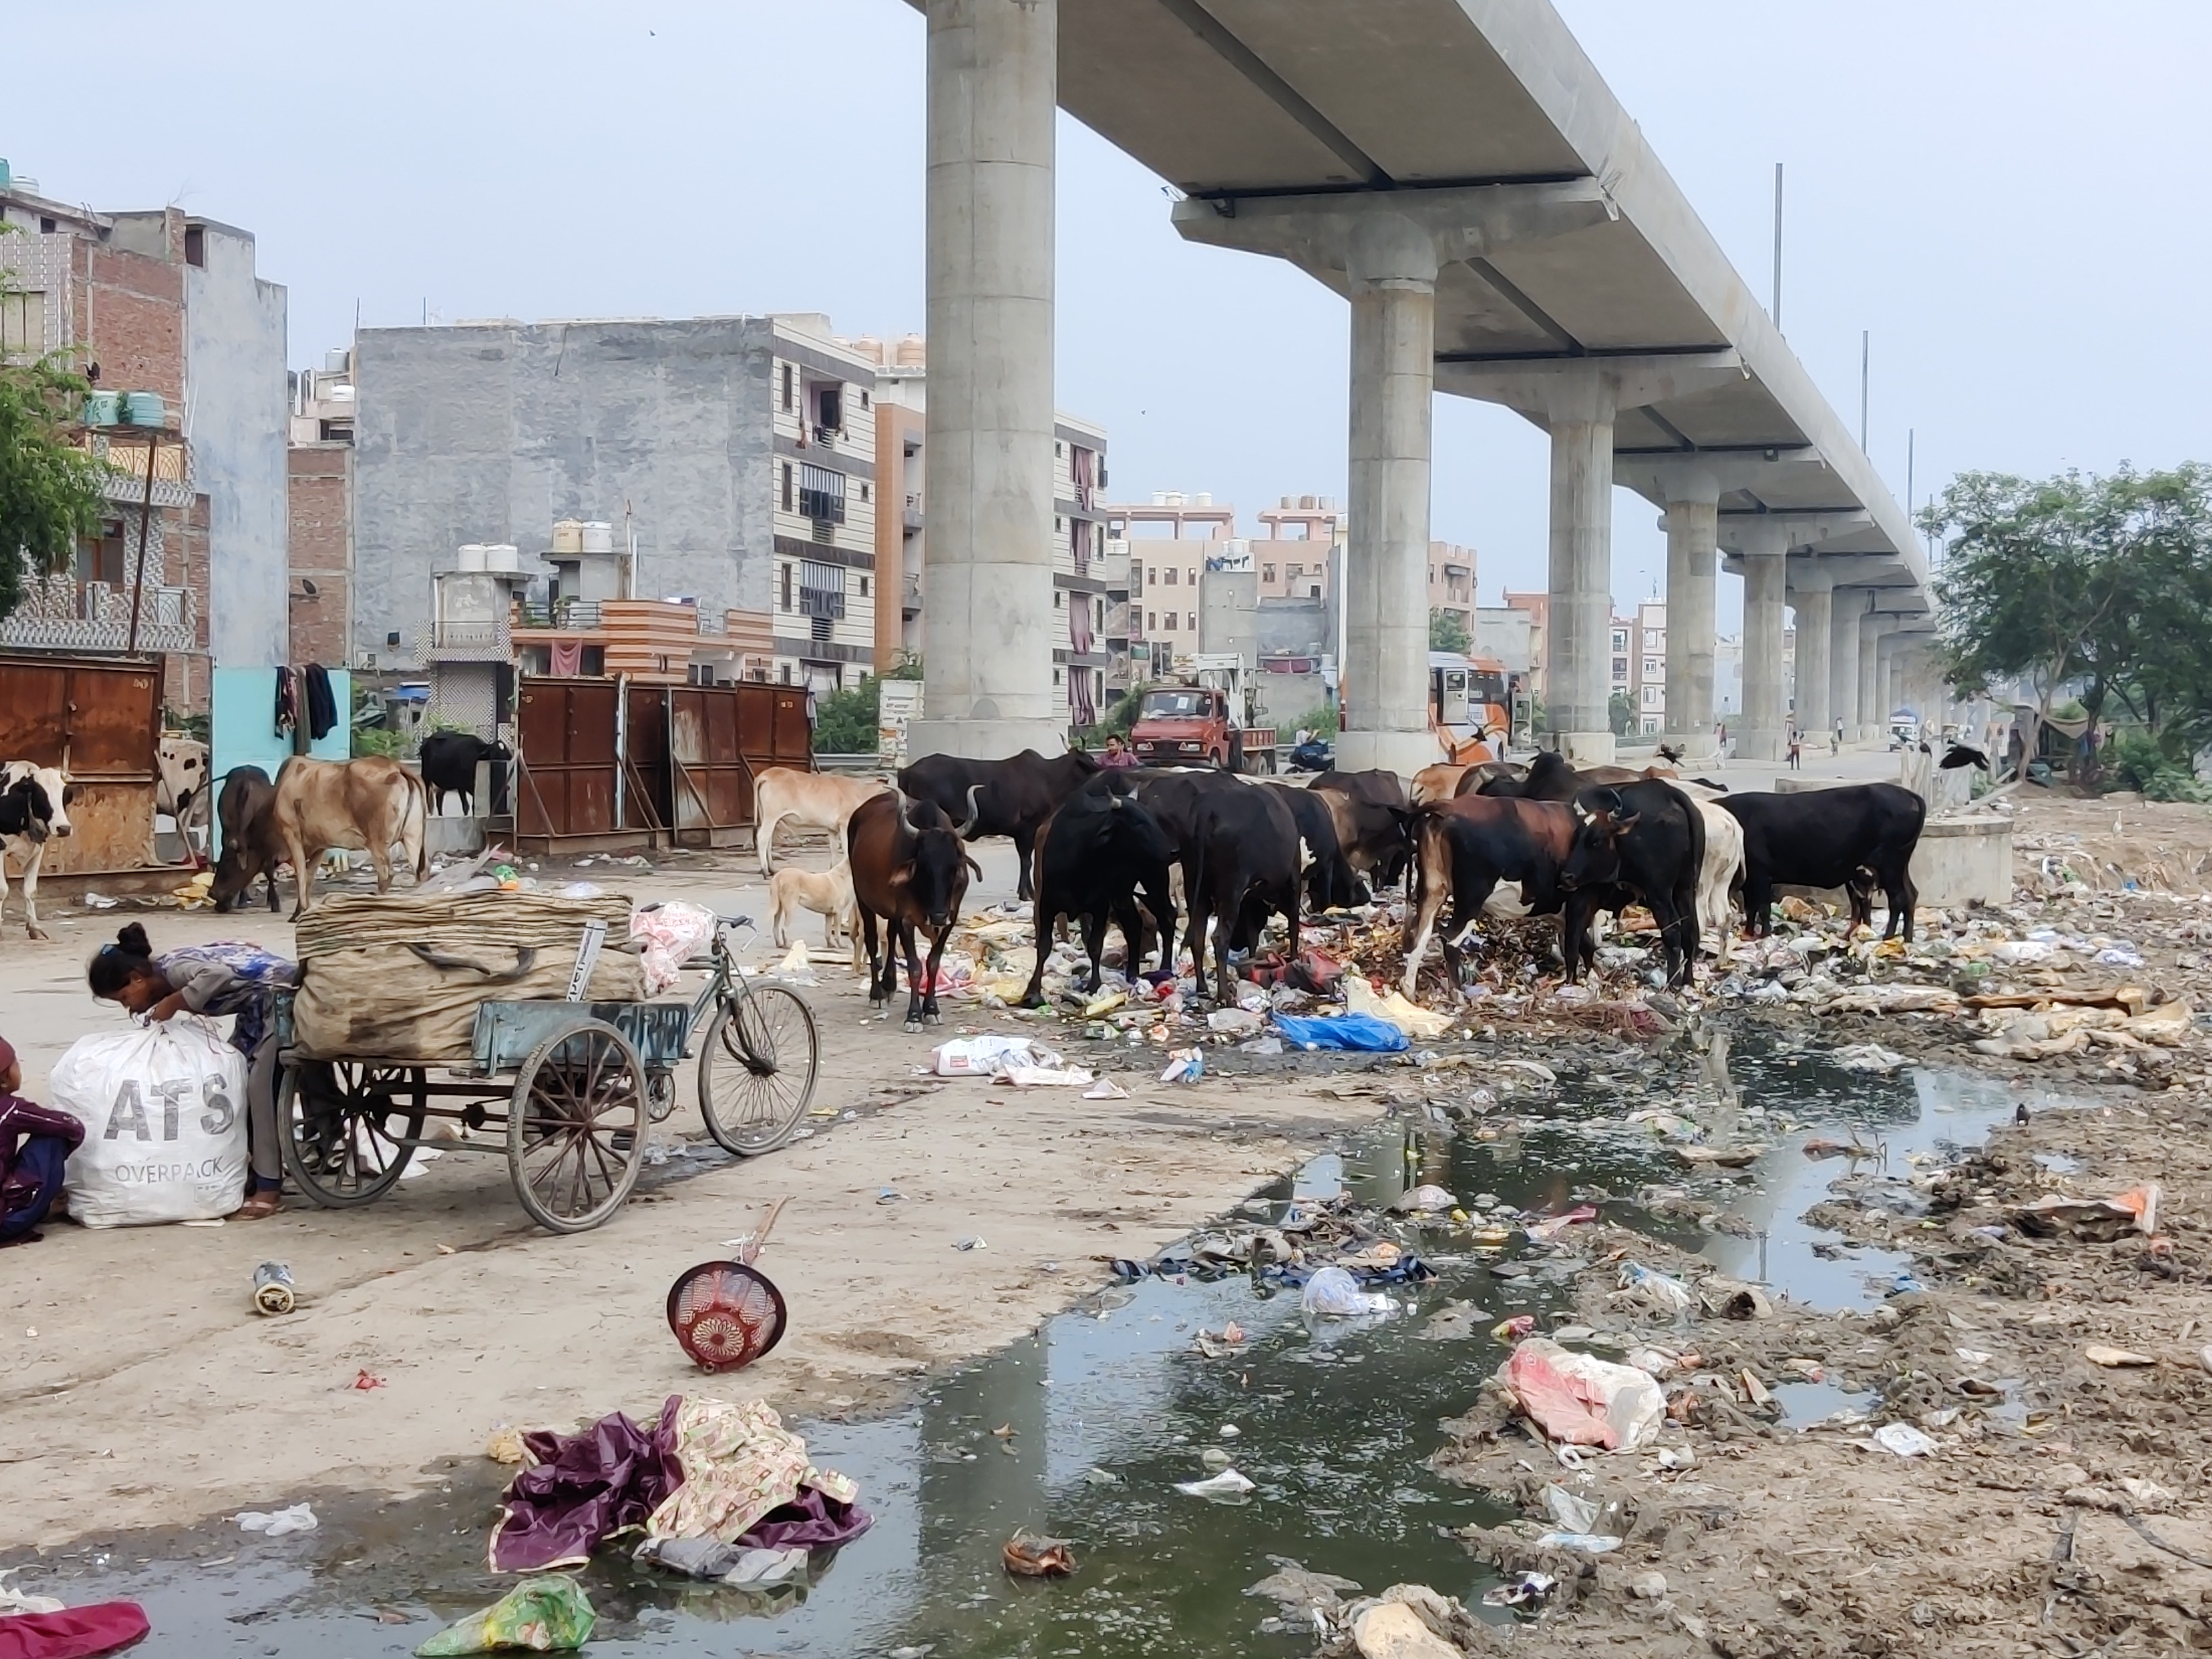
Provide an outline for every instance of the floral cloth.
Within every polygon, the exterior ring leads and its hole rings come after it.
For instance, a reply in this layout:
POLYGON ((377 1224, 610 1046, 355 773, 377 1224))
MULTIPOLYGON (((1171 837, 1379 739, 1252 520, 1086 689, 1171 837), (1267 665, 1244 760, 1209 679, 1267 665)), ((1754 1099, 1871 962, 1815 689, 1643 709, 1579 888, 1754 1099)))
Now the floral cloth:
POLYGON ((646 1524, 648 1537, 714 1538, 734 1543, 771 1511, 795 1499, 802 1487, 811 1487, 848 1504, 858 1493, 850 1480, 812 1467, 804 1441, 782 1427, 778 1414, 763 1401, 734 1403, 709 1398, 684 1398, 677 1413, 672 1445, 684 1474, 682 1484, 655 1509, 646 1524))

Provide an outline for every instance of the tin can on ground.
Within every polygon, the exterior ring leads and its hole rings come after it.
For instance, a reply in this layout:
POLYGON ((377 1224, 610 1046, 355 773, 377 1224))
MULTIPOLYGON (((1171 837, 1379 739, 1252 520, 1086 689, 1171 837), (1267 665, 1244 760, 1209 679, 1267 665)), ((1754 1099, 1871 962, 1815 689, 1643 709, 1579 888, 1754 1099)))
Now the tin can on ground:
POLYGON ((295 1304, 295 1289, 292 1273, 288 1265, 281 1262, 269 1261, 258 1265, 254 1273, 253 1302, 257 1310, 265 1316, 279 1316, 292 1312, 295 1304))

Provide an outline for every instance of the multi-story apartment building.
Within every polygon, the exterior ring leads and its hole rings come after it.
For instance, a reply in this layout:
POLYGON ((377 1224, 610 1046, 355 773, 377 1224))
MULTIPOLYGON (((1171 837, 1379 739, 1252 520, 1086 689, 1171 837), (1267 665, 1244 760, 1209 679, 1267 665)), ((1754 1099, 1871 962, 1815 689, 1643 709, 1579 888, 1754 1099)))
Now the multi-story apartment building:
POLYGON ((1064 414, 1055 416, 1054 594, 1055 611, 1054 681, 1063 690, 1072 724, 1080 727, 1095 724, 1105 705, 1114 658, 1107 630, 1109 610, 1118 592, 1126 614, 1127 573, 1112 547, 1102 494, 1106 477, 1106 435, 1103 428, 1064 414))
POLYGON ((355 406, 351 350, 343 347, 325 352, 322 366, 291 374, 292 407, 287 457, 289 589, 287 599, 291 660, 336 665, 352 661, 352 469, 355 406))
POLYGON ((1545 657, 1547 647, 1548 615, 1550 599, 1548 592, 1505 592, 1503 595, 1504 608, 1523 614, 1528 619, 1530 659, 1528 670, 1528 687, 1532 696, 1540 702, 1546 696, 1545 657))
POLYGON ((1276 507, 1261 509, 1258 514, 1264 533, 1249 543, 1261 599, 1329 599, 1331 574, 1337 562, 1334 553, 1345 544, 1347 523, 1344 512, 1328 496, 1283 496, 1276 507))
POLYGON ((1109 505, 1103 510, 1108 544, 1123 544, 1128 564, 1129 675, 1133 682, 1169 674, 1177 659, 1187 659, 1199 651, 1202 607, 1200 580, 1209 560, 1227 556, 1235 539, 1235 508, 1214 503, 1208 492, 1158 491, 1149 502, 1109 505))
POLYGON ((1473 549, 1440 541, 1431 542, 1428 563, 1428 604, 1431 617, 1442 611, 1457 622, 1467 638, 1473 642, 1476 633, 1476 556, 1473 549))
POLYGON ((165 701, 181 711, 208 708, 212 666, 266 667, 286 659, 285 289, 258 276, 251 234, 173 209, 107 214, 52 198, 0 161, 0 268, 8 279, 0 301, 0 354, 17 362, 59 353, 95 387, 73 441, 110 459, 109 511, 69 568, 33 586, 24 605, 0 623, 0 647, 118 652, 130 645, 135 609, 138 648, 165 657, 165 701))

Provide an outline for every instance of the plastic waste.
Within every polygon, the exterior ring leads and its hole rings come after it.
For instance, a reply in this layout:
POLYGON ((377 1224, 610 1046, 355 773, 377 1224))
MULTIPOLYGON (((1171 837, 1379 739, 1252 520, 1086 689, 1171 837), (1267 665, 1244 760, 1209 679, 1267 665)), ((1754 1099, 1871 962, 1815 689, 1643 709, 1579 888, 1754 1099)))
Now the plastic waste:
POLYGON ((1061 1058, 1042 1047, 1028 1037, 988 1034, 951 1040, 939 1045, 933 1053, 933 1074, 942 1077, 994 1076, 1014 1066, 1055 1067, 1061 1058))
POLYGON ((290 1313, 295 1305, 295 1286, 292 1273, 288 1264, 276 1261, 264 1261, 255 1268, 253 1279, 253 1302, 257 1311, 265 1316, 279 1316, 290 1313))
POLYGON ((1665 1414, 1665 1399, 1656 1380, 1644 1371, 1570 1351, 1547 1339, 1531 1338, 1516 1345, 1504 1369, 1504 1377, 1524 1412, 1550 1440, 1573 1445, 1596 1445, 1608 1450, 1636 1449, 1656 1438, 1665 1414))
POLYGON ((1458 1200, 1448 1189, 1431 1184, 1423 1184, 1401 1195, 1392 1206, 1402 1212, 1431 1212, 1449 1211, 1457 1206, 1458 1200))
POLYGON ((1533 1571, 1524 1572, 1513 1583, 1499 1585, 1485 1593, 1483 1600, 1486 1605, 1499 1607, 1521 1607, 1539 1604, 1558 1583, 1554 1576, 1533 1571))
POLYGON ((596 1621, 593 1608, 580 1583, 567 1574, 553 1574, 527 1578, 495 1604, 470 1615, 440 1632, 414 1650, 419 1659, 499 1651, 567 1651, 581 1648, 590 1638, 596 1621))
POLYGON ((1241 1498, 1254 1491, 1256 1484, 1231 1468, 1204 1480, 1176 1484, 1176 1490, 1186 1495, 1218 1500, 1241 1498))
POLYGON ((1168 1065, 1161 1074, 1160 1081, 1167 1083, 1197 1081, 1204 1077, 1205 1063, 1202 1051, 1195 1047, 1171 1052, 1168 1065))
POLYGON ((1676 1311, 1686 1311, 1694 1299, 1689 1287, 1681 1281, 1632 1260, 1624 1263, 1620 1272, 1620 1283, 1622 1288, 1641 1291, 1658 1303, 1676 1311))
POLYGON ((1215 1009, 1207 1015, 1206 1023, 1209 1031, 1237 1036, 1249 1036, 1258 1032, 1264 1027, 1265 1017, 1261 1012, 1239 1006, 1215 1009))
POLYGON ((276 1511, 246 1511, 234 1517, 244 1532, 264 1534, 271 1538, 317 1529, 319 1522, 309 1504, 303 1502, 276 1511))
POLYGON ((1937 1443, 1922 1431, 1910 1425, 1900 1423, 1888 1423, 1881 1425, 1874 1431, 1873 1438, 1881 1447, 1901 1457, 1911 1458, 1928 1455, 1937 1449, 1937 1443))
POLYGON ((1285 1045, 1281 1037, 1273 1034, 1269 1034, 1250 1039, 1237 1045, 1238 1052, 1264 1056, 1279 1055, 1285 1052, 1285 1045))
POLYGON ((1345 983, 1348 1014, 1378 1018, 1395 1026, 1406 1037, 1431 1042, 1448 1033, 1453 1023, 1450 1018, 1419 1007, 1397 990, 1378 995, 1363 975, 1355 971, 1346 974, 1345 983))
POLYGON ((1300 1018, 1278 1013, 1274 1022, 1286 1042, 1304 1049, 1333 1049, 1363 1052, 1401 1052, 1410 1047, 1407 1033, 1390 1022, 1368 1014, 1349 1013, 1332 1018, 1300 1018))
POLYGON ((1504 1343, 1516 1343, 1531 1335, 1535 1327, 1534 1316, 1523 1314, 1509 1318, 1492 1328, 1490 1334, 1492 1340, 1504 1343))
POLYGON ((1305 1313, 1330 1317, 1349 1317, 1395 1312, 1397 1304, 1388 1294, 1365 1291, 1352 1272, 1334 1265, 1320 1268, 1307 1282, 1302 1293, 1301 1308, 1305 1313))
POLYGON ((1836 1051, 1833 1058, 1839 1067, 1848 1072, 1887 1074, 1908 1064, 1906 1057, 1872 1042, 1851 1045, 1836 1051))
POLYGON ((1594 1528, 1600 1511, 1595 1502, 1571 1492, 1553 1482, 1543 1488, 1542 1494, 1547 1516, 1561 1529, 1568 1533, 1588 1534, 1594 1528))
POLYGON ((1623 1540, 1615 1536, 1565 1531, 1551 1531, 1540 1535, 1534 1541, 1538 1547, 1567 1549, 1590 1554, 1606 1553, 1619 1548, 1623 1540))

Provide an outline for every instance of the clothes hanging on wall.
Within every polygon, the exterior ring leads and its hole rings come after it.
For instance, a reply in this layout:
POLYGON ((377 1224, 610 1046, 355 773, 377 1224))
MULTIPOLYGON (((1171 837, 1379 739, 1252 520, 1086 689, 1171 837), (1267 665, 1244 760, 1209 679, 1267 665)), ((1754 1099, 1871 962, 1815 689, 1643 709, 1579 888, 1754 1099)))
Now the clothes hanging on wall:
POLYGON ((550 648, 551 675, 558 677, 575 677, 581 673, 583 647, 580 641, 555 642, 550 648))
POLYGON ((293 670, 279 665, 275 671, 274 729, 279 736, 289 736, 298 723, 297 691, 293 670))
POLYGON ((337 726, 338 718, 333 690, 328 672, 320 664, 310 662, 301 672, 306 717, 311 738, 319 742, 337 726))

